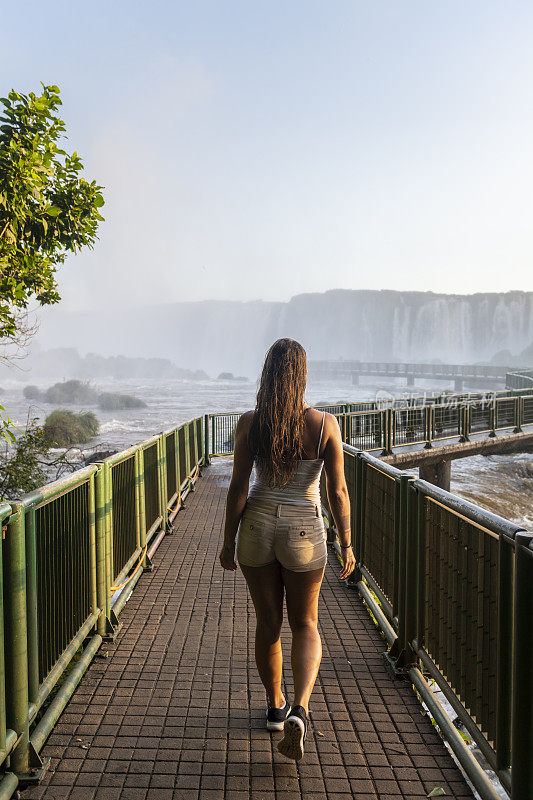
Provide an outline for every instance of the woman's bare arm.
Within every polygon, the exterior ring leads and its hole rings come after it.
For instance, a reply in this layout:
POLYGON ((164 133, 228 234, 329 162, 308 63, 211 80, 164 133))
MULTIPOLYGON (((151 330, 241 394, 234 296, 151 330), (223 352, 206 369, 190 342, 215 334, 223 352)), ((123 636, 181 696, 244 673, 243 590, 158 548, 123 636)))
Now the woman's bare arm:
POLYGON ((335 523, 341 545, 345 547, 351 543, 351 525, 350 502, 344 471, 344 458, 342 446, 342 437, 338 423, 334 415, 328 415, 328 430, 329 434, 324 452, 324 464, 326 476, 326 487, 329 504, 335 523))
POLYGON ((226 502, 226 514, 224 534, 224 546, 233 549, 240 519, 243 513, 248 494, 250 477, 253 465, 253 457, 248 447, 247 438, 252 412, 247 412, 238 419, 235 435, 233 471, 226 502))

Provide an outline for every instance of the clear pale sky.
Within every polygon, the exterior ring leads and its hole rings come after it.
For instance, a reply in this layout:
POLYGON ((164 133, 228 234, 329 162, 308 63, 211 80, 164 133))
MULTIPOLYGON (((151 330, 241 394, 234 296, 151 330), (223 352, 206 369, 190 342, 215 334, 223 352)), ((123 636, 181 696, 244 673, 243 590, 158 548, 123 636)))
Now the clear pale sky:
POLYGON ((476 291, 533 290, 533 3, 509 0, 342 2, 222 2, 102 1, 39 2, 3 4, 0 58, 1 92, 38 90, 41 81, 60 85, 70 147, 82 155, 88 176, 105 185, 105 218, 95 250, 70 259, 59 272, 65 309, 215 298, 286 300, 296 293, 337 288, 401 289, 469 293, 476 291))

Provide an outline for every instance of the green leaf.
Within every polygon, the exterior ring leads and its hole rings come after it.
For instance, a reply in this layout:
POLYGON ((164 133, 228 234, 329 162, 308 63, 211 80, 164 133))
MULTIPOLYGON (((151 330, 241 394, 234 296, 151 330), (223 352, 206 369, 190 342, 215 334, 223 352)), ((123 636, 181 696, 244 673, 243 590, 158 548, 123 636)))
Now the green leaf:
POLYGON ((436 787, 428 794, 427 795, 428 798, 434 797, 445 796, 446 794, 445 790, 441 787, 436 787))
POLYGON ((96 194, 93 201, 95 206, 99 207, 103 206, 105 202, 103 196, 100 194, 96 194))
POLYGON ((61 213, 61 209, 56 206, 51 205, 53 206, 50 206, 45 209, 49 216, 56 217, 61 213))

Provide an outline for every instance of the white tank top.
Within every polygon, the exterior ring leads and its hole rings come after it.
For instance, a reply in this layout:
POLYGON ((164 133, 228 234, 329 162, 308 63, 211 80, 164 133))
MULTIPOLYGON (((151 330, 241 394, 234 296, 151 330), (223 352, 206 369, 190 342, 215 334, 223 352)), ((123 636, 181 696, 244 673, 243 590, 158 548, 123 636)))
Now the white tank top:
POLYGON ((317 457, 313 459, 299 460, 294 474, 288 483, 282 487, 273 488, 269 486, 258 463, 254 460, 254 481, 249 491, 248 499, 267 501, 279 504, 320 504, 320 496, 319 485, 324 459, 319 457, 325 418, 325 412, 323 412, 322 424, 317 449, 317 457))

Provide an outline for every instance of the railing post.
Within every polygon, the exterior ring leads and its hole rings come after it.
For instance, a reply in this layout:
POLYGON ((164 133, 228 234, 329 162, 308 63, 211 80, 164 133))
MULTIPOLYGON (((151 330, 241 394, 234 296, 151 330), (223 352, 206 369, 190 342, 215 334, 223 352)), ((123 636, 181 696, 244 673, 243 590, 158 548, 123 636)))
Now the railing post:
POLYGON ((518 433, 522 431, 523 417, 524 398, 520 396, 515 398, 514 397, 515 411, 514 416, 515 426, 514 433, 518 433))
POLYGON ((185 465, 186 469, 185 470, 186 476, 190 476, 191 472, 190 457, 189 430, 189 426, 188 423, 184 425, 184 443, 185 465))
POLYGON ((177 486, 180 491, 180 505, 182 505, 181 496, 181 486, 182 482, 181 475, 181 467, 180 442, 180 438, 179 431, 184 426, 180 426, 176 431, 176 462, 177 486))
MULTIPOLYGON (((137 463, 139 491, 139 545, 143 551, 146 544, 146 536, 147 532, 146 521, 145 493, 144 472, 144 450, 141 445, 138 449, 138 459, 137 463)), ((148 569, 149 565, 147 556, 144 557, 143 564, 143 569, 148 569)))
POLYGON ((34 502, 28 508, 21 508, 21 513, 25 515, 24 523, 25 531, 26 573, 27 634, 28 640, 28 694, 30 703, 38 702, 39 678, 39 658, 37 617, 38 611, 37 575, 36 513, 34 502))
POLYGON ((103 637, 107 634, 107 620, 109 616, 110 601, 109 586, 107 579, 107 512, 105 470, 105 463, 99 463, 95 477, 96 554, 97 601, 101 612, 97 625, 97 633, 103 637))
POLYGON ((141 509, 140 492, 139 469, 139 448, 136 448, 134 453, 135 497, 135 519, 136 549, 142 551, 141 544, 141 509))
POLYGON ((426 566, 426 499, 423 492, 416 490, 416 538, 417 582, 416 586, 417 590, 417 598, 416 631, 417 647, 421 649, 424 645, 425 633, 425 599, 426 566))
POLYGON ((533 627, 533 596, 531 590, 533 583, 533 534, 518 532, 515 538, 515 583, 514 606, 514 634, 513 709, 511 774, 512 800, 530 800, 533 796, 533 693, 531 689, 531 677, 533 673, 533 649, 531 642, 533 627))
POLYGON ((25 523, 24 510, 20 505, 12 504, 14 514, 8 519, 7 533, 4 545, 4 597, 5 651, 8 656, 5 661, 6 693, 6 711, 7 727, 15 731, 20 740, 10 757, 11 770, 19 776, 29 776, 30 772, 28 666, 26 583, 25 523))
POLYGON ((200 459, 199 450, 199 445, 197 433, 197 428, 196 421, 194 420, 190 424, 192 432, 194 445, 193 449, 195 456, 195 463, 192 468, 194 469, 198 464, 200 459))
POLYGON ((362 517, 363 500, 362 491, 362 477, 363 463, 361 457, 356 455, 354 458, 354 465, 352 477, 351 518, 351 539, 356 565, 352 573, 348 578, 348 583, 356 585, 362 578, 361 570, 362 558, 362 537, 364 520, 362 517))
POLYGON ((210 464, 210 450, 209 427, 209 414, 205 414, 204 417, 204 462, 206 466, 210 464))
MULTIPOLYGON (((96 508, 95 485, 95 475, 94 473, 89 477, 88 488, 88 502, 89 524, 90 550, 90 583, 91 611, 95 614, 99 608, 101 617, 104 609, 98 605, 97 574, 96 534, 96 508)), ((96 623, 95 629, 98 627, 96 623)))
POLYGON ((120 625, 116 616, 111 606, 111 589, 114 579, 114 534, 113 501, 112 468, 108 462, 104 460, 103 465, 105 493, 105 507, 106 511, 105 515, 106 567, 107 595, 108 603, 106 611, 106 627, 107 631, 106 638, 113 639, 119 629, 120 625))
POLYGON ((391 454, 393 451, 393 447, 395 443, 395 417, 393 408, 384 409, 385 431, 385 453, 391 454))
POLYGON ((214 414, 210 416, 211 426, 211 432, 210 437, 208 437, 211 444, 211 450, 210 455, 216 452, 216 444, 217 446, 215 431, 215 423, 216 415, 214 414))
POLYGON ((514 542, 506 536, 500 533, 499 538, 498 567, 498 607, 497 652, 496 701, 496 738, 495 747, 498 769, 506 769, 511 763, 512 691, 513 609, 514 563, 514 542))
POLYGON ((166 444, 165 435, 161 434, 157 440, 158 465, 159 487, 159 497, 160 513, 162 520, 161 524, 162 530, 166 530, 168 526, 168 500, 167 483, 166 444))
POLYGON ((408 477, 405 481, 405 540, 406 544, 405 551, 405 593, 404 616, 405 646, 402 667, 413 666, 418 663, 418 659, 413 649, 413 640, 417 637, 418 627, 418 603, 419 597, 418 586, 420 578, 419 574, 418 531, 418 492, 410 485, 413 479, 408 477))
POLYGON ((394 542, 393 565, 393 582, 391 603, 392 607, 392 617, 399 619, 400 597, 401 591, 400 586, 403 582, 400 572, 400 541, 401 535, 400 531, 401 519, 401 484, 397 477, 394 481, 394 542))
POLYGON ((413 524, 410 497, 410 483, 414 480, 413 476, 402 474, 396 481, 396 491, 395 514, 396 519, 395 532, 395 579, 396 586, 393 610, 397 612, 398 626, 398 635, 389 652, 388 657, 395 670, 399 671, 413 665, 413 653, 407 638, 408 627, 407 614, 412 612, 413 605, 416 609, 416 594, 412 591, 414 587, 407 588, 407 581, 413 579, 413 564, 408 564, 407 557, 408 539, 411 539, 410 546, 411 553, 416 544, 413 540, 413 529, 416 535, 416 530, 413 524))
POLYGON ((203 461, 205 449, 204 438, 204 430, 203 419, 202 417, 198 417, 195 422, 195 428, 197 439, 197 460, 199 466, 203 466, 203 461))
POLYGON ((106 562, 108 586, 111 587, 114 579, 113 532, 112 473, 109 463, 104 462, 104 469, 106 493, 106 562))
POLYGON ((498 426, 498 401, 495 397, 489 409, 489 437, 496 437, 496 430, 498 426))
POLYGON ((433 405, 426 405, 423 412, 424 414, 425 440, 425 448, 428 449, 432 447, 432 442, 434 435, 435 418, 433 405))
POLYGON ((462 421, 462 433, 460 437, 461 441, 468 441, 469 439, 470 428, 471 420, 471 409, 469 404, 465 403, 461 405, 460 409, 462 421))
POLYGON ((179 428, 175 428, 174 433, 174 457, 175 463, 176 485, 176 490, 178 494, 178 497, 176 509, 178 508, 181 503, 180 486, 180 478, 179 455, 179 428))
POLYGON ((366 493, 367 471, 367 464, 360 456, 359 489, 359 494, 360 500, 358 514, 359 540, 359 554, 360 564, 364 565, 366 556, 365 549, 366 519, 366 493))

